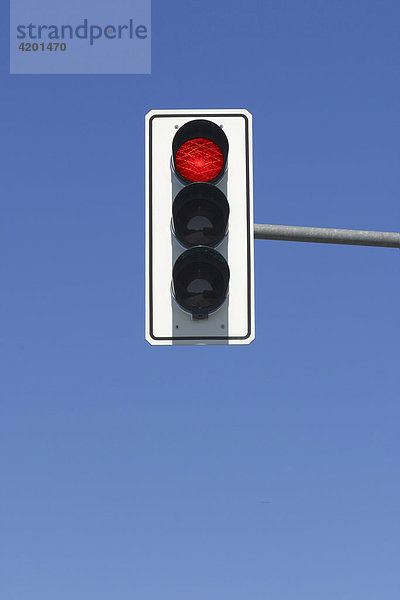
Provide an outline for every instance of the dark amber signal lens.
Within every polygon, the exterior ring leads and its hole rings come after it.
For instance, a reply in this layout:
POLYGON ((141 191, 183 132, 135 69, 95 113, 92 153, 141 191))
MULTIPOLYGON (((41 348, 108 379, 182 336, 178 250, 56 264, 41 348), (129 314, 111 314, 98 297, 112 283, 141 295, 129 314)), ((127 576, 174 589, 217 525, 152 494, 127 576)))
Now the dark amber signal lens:
POLYGON ((229 215, 229 205, 225 195, 219 188, 207 183, 193 183, 183 188, 176 197, 173 204, 173 230, 178 241, 185 247, 190 247, 198 245, 216 247, 226 235, 229 215))

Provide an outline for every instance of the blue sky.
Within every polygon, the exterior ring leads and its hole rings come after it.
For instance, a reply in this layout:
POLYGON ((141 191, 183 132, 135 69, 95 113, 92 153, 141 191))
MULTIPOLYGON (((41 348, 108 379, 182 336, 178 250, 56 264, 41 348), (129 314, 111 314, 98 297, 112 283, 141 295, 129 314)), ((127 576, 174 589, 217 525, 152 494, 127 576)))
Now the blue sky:
POLYGON ((256 341, 248 347, 149 347, 144 338, 144 114, 153 108, 248 108, 254 119, 255 222, 399 231, 399 2, 387 0, 228 1, 181 0, 170 3, 152 0, 152 74, 136 76, 9 76, 8 10, 1 8, 1 265, 0 600, 126 600, 243 600, 294 600, 398 600, 400 585, 398 565, 400 532, 399 405, 399 254, 398 250, 255 241, 256 341))

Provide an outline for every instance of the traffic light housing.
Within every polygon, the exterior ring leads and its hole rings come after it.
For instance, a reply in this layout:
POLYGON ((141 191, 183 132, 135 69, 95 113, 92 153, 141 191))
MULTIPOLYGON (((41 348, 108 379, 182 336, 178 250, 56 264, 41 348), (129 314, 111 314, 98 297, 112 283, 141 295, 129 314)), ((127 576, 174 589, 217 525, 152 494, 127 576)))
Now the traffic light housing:
POLYGON ((146 115, 146 340, 153 345, 205 344, 248 344, 254 339, 253 210, 252 189, 252 140, 251 115, 245 110, 198 110, 194 111, 152 111, 146 115))

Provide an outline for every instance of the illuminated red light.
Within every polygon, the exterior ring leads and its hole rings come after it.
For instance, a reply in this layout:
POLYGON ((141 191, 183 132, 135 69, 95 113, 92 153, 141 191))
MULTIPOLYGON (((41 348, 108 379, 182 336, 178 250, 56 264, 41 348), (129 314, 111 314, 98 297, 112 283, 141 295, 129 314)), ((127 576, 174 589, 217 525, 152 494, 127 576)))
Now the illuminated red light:
POLYGON ((223 154, 219 146, 214 142, 205 138, 200 137, 188 140, 182 144, 176 152, 175 163, 177 169, 182 177, 192 182, 207 182, 216 178, 222 171, 224 164, 224 159, 223 154))

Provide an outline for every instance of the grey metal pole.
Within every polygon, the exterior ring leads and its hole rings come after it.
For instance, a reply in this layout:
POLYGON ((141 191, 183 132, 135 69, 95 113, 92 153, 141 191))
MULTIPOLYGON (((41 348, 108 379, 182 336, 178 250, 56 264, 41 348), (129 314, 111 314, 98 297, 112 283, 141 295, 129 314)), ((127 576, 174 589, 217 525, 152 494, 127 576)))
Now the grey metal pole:
POLYGON ((370 246, 389 247, 400 248, 400 233, 394 232, 371 231, 308 227, 263 224, 262 224, 254 224, 254 235, 255 239, 279 240, 286 241, 308 242, 340 244, 370 246))

